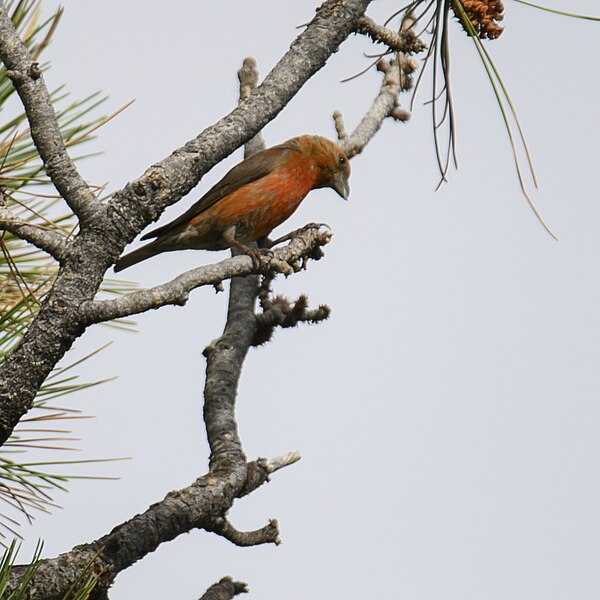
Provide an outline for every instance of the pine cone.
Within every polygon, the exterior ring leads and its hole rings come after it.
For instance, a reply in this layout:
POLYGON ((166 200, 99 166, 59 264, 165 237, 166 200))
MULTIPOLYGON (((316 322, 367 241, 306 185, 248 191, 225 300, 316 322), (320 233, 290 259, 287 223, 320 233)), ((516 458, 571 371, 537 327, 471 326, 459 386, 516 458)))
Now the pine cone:
POLYGON ((501 0, 452 0, 451 4, 453 11, 461 23, 464 30, 468 32, 458 7, 456 3, 460 2, 470 21, 481 39, 497 39, 501 34, 504 28, 497 23, 503 20, 504 12, 504 6, 501 0))

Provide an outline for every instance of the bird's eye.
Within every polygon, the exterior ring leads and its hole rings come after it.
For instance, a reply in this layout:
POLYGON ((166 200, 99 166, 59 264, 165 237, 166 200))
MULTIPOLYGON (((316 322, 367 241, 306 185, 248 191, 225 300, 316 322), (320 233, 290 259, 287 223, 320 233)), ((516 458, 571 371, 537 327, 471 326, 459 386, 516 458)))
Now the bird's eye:
POLYGON ((344 166, 345 165, 347 160, 345 156, 341 155, 340 154, 339 160, 339 164, 340 166, 344 166))

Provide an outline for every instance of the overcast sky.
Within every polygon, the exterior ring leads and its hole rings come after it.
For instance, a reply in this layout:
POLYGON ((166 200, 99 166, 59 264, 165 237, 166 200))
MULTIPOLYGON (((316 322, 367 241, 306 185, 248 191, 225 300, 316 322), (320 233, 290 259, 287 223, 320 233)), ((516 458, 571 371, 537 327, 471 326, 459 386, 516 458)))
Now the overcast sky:
MULTIPOLYGON (((329 303, 333 317, 324 325, 277 332, 274 343, 249 354, 237 401, 240 432, 249 458, 300 450, 303 461, 275 475, 271 483, 236 504, 230 517, 238 528, 258 528, 275 516, 280 522, 283 545, 243 549, 202 531, 174 540, 118 577, 110 599, 195 598, 225 574, 249 583, 252 598, 298 600, 310 598, 408 598, 415 600, 589 599, 600 596, 600 436, 600 283, 600 209, 598 201, 600 24, 561 18, 507 1, 506 32, 489 46, 510 90, 530 144, 540 182, 535 202, 561 241, 555 242, 541 227, 521 196, 500 114, 473 47, 458 25, 452 22, 453 76, 461 167, 438 192, 428 88, 424 86, 409 124, 387 123, 363 155, 352 160, 351 199, 345 204, 331 189, 313 192, 279 234, 310 221, 328 222, 336 234, 325 259, 275 286, 290 297, 306 291, 313 303, 329 303)), ((143 2, 87 2, 64 0, 65 16, 46 56, 53 62, 46 79, 52 87, 65 82, 77 99, 99 89, 109 95, 107 112, 136 97, 136 103, 100 133, 93 147, 105 153, 80 164, 86 178, 116 190, 229 111, 237 101, 236 72, 245 56, 254 56, 264 76, 314 13, 314 1, 143 2)), ((187 307, 162 309, 139 318, 137 335, 98 326, 76 343, 71 360, 113 339, 115 344, 81 368, 87 380, 118 375, 118 379, 67 400, 98 418, 75 425, 85 457, 132 456, 133 460, 97 469, 122 478, 112 482, 78 482, 58 500, 64 508, 24 529, 30 547, 42 536, 49 557, 96 538, 176 488, 187 486, 207 469, 207 446, 202 422, 203 348, 222 331, 227 295, 205 289, 194 292, 187 307)), ((264 132, 269 146, 304 132, 335 136, 330 113, 341 108, 349 129, 356 124, 380 86, 375 71, 344 85, 339 81, 366 66, 367 41, 354 36, 264 132)), ((223 258, 227 254, 189 251, 159 256, 121 274, 147 287, 167 280, 186 269, 223 258)), ((169 209, 162 223, 182 212, 240 158, 240 151, 212 171, 188 197, 169 209)), ((381 22, 402 5, 393 0, 375 0, 368 13, 381 22)), ((573 0, 567 8, 600 15, 597 1, 573 0)))

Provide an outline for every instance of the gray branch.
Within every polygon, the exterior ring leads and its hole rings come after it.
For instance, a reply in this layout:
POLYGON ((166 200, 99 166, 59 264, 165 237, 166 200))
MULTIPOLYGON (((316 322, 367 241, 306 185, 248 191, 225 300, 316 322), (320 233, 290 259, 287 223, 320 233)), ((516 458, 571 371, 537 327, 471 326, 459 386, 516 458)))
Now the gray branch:
POLYGON ((398 97, 402 90, 400 69, 398 65, 398 59, 396 58, 388 62, 382 59, 377 67, 384 73, 379 93, 373 103, 352 134, 347 135, 341 111, 334 111, 333 117, 340 144, 350 157, 360 154, 381 128, 385 120, 389 117, 393 117, 399 120, 408 120, 410 113, 406 112, 403 119, 399 118, 398 97))
MULTIPOLYGON (((351 158, 362 152, 365 147, 380 129, 385 119, 389 117, 398 104, 398 97, 401 91, 400 78, 400 70, 395 60, 386 65, 382 84, 380 90, 372 105, 359 124, 351 135, 346 135, 341 113, 337 110, 334 114, 334 120, 340 144, 351 158)), ((382 59, 381 63, 386 64, 382 59)))
POLYGON ((57 119, 39 64, 33 61, 26 47, 17 34, 4 3, 0 1, 0 58, 6 67, 8 76, 11 80, 23 104, 29 123, 32 138, 42 160, 47 173, 57 190, 80 220, 82 227, 90 222, 103 208, 79 173, 66 150, 57 119))
POLYGON ((331 310, 327 305, 321 305, 314 309, 309 308, 307 295, 303 294, 293 302, 281 295, 273 296, 271 286, 273 276, 264 276, 259 295, 260 305, 263 311, 256 316, 257 327, 253 343, 256 347, 270 341, 276 327, 287 328, 295 327, 302 323, 307 323, 311 324, 318 323, 329 318, 331 310))
POLYGON ((67 254, 70 243, 68 239, 55 231, 44 229, 21 220, 7 208, 0 206, 0 230, 5 230, 22 239, 30 243, 47 253, 58 261, 62 261, 67 254))
MULTIPOLYGON (((91 324, 129 316, 167 305, 183 305, 187 302, 191 291, 202 286, 212 285, 218 288, 223 281, 235 277, 250 275, 256 273, 252 260, 249 256, 236 256, 217 263, 193 269, 178 276, 171 281, 146 290, 137 291, 117 298, 106 300, 95 300, 81 305, 81 317, 84 322, 91 324)), ((282 271, 287 274, 299 269, 305 259, 309 258, 316 250, 329 242, 332 234, 328 231, 311 229, 298 234, 287 246, 275 250, 271 255, 259 255, 260 271, 282 271)))
MULTIPOLYGON (((237 428, 235 409, 237 390, 243 364, 256 330, 254 306, 258 292, 259 275, 251 274, 245 277, 237 277, 231 280, 227 318, 223 335, 203 351, 207 360, 204 393, 204 418, 209 446, 211 451, 209 463, 211 472, 241 471, 242 466, 246 468, 246 460, 237 428)), ((256 85, 258 76, 255 62, 246 60, 238 73, 240 85, 240 104, 246 103, 256 85)), ((263 149, 265 145, 261 133, 257 132, 256 136, 244 146, 246 158, 263 149)), ((240 260, 239 251, 232 247, 232 261, 240 260)), ((248 476, 247 468, 243 473, 244 483, 248 476)))
POLYGON ((277 545, 281 544, 277 519, 272 519, 263 527, 257 530, 246 532, 238 531, 226 518, 217 518, 213 525, 212 531, 236 545, 242 547, 246 547, 266 544, 271 543, 277 545))
POLYGON ((426 46, 414 35, 412 19, 408 16, 403 23, 399 34, 377 24, 368 17, 361 17, 358 21, 357 32, 366 33, 373 39, 386 44, 396 54, 392 60, 381 59, 377 64, 377 69, 383 73, 383 80, 379 91, 370 108, 352 134, 347 134, 341 112, 335 110, 333 117, 340 144, 350 157, 359 154, 380 129, 385 119, 390 118, 401 121, 408 121, 411 113, 399 107, 399 96, 401 92, 411 89, 413 84, 411 75, 418 67, 417 61, 409 55, 423 50, 426 46))
POLYGON ((217 583, 210 587, 200 599, 201 600, 232 600, 237 595, 248 592, 248 587, 246 583, 233 581, 232 577, 224 577, 217 583))
POLYGON ((411 21, 408 27, 402 27, 399 33, 378 24, 369 17, 363 16, 357 20, 356 32, 362 34, 369 36, 374 42, 384 44, 392 51, 407 53, 418 53, 424 50, 427 46, 413 33, 411 21))
MULTIPOLYGON (((291 454, 267 461, 263 459, 247 464, 239 465, 232 471, 211 472, 198 479, 190 486, 171 492, 162 500, 150 506, 146 511, 115 527, 111 532, 92 542, 76 546, 70 551, 55 558, 42 560, 36 573, 24 596, 24 600, 61 600, 72 585, 78 581, 83 571, 92 565, 93 572, 101 574, 92 598, 100 597, 112 585, 118 574, 155 550, 161 544, 196 529, 215 532, 244 546, 278 542, 277 525, 272 520, 263 528, 254 532, 238 532, 224 518, 236 499, 255 489, 269 480, 269 474, 274 470, 268 465, 286 466, 293 463, 291 454), (248 483, 239 476, 240 470, 254 475, 248 483)), ((16 588, 27 566, 14 566, 11 572, 7 594, 16 588)))

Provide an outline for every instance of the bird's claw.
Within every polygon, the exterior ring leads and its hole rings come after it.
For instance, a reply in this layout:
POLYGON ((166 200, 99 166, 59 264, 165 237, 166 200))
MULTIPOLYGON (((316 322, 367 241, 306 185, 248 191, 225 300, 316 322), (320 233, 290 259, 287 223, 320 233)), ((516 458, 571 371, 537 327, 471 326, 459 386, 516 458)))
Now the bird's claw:
POLYGON ((242 251, 252 259, 253 269, 257 271, 261 269, 264 258, 273 259, 273 252, 268 248, 257 248, 245 247, 242 251))
POLYGON ((312 222, 307 224, 298 230, 298 233, 300 233, 311 230, 317 230, 321 228, 322 227, 324 227, 331 231, 331 227, 326 223, 316 223, 312 222))
POLYGON ((301 234, 311 230, 318 230, 322 227, 325 227, 331 231, 331 227, 325 223, 317 223, 311 222, 302 227, 291 232, 273 241, 269 241, 269 247, 273 247, 277 245, 286 241, 289 241, 301 234))
POLYGON ((266 273, 270 272, 274 273, 276 272, 283 273, 286 277, 292 274, 295 270, 287 262, 275 258, 273 251, 267 248, 250 248, 251 252, 246 253, 252 258, 253 269, 258 272, 266 273))

